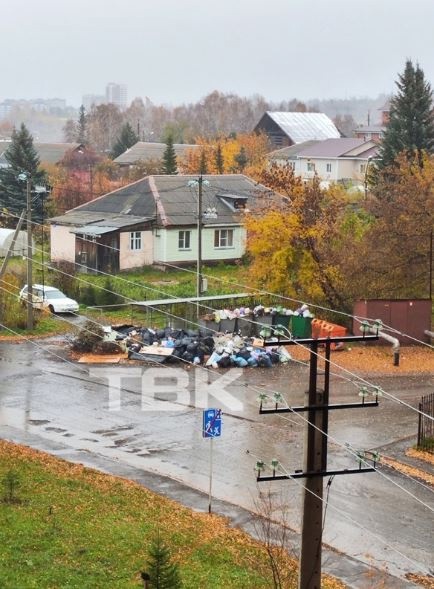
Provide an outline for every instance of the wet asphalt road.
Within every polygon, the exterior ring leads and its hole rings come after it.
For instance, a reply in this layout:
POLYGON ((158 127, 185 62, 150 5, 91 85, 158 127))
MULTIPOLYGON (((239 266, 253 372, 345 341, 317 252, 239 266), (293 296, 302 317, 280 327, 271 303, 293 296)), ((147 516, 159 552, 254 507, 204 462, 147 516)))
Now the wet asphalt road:
MULTIPOLYGON (((0 436, 12 440, 26 435, 33 445, 66 457, 75 450, 112 462, 111 471, 133 468, 166 476, 206 493, 209 485, 209 440, 202 440, 202 408, 215 406, 223 409, 223 436, 214 440, 213 497, 258 512, 258 488, 253 470, 256 460, 277 458, 289 473, 302 468, 304 427, 303 416, 293 414, 265 416, 258 414, 257 392, 252 387, 283 392, 289 404, 302 405, 308 382, 308 368, 293 363, 270 370, 257 369, 237 370, 212 375, 199 368, 188 371, 182 368, 98 365, 91 367, 69 364, 51 354, 66 355, 55 341, 40 343, 45 349, 30 343, 0 345, 0 436)), ((407 571, 423 573, 434 569, 434 513, 417 501, 434 508, 434 491, 382 466, 379 473, 335 477, 331 485, 323 540, 338 550, 402 578, 407 571)), ((384 397, 379 407, 330 412, 329 469, 355 468, 357 462, 344 445, 359 449, 388 449, 406 439, 412 445, 417 429, 417 413, 384 397)), ((375 383, 415 407, 420 396, 434 391, 434 375, 426 376, 377 378, 375 383)), ((286 504, 286 520, 295 531, 300 529, 301 481, 286 481, 260 485, 260 491, 272 490, 277 516, 279 503, 286 504)), ((330 402, 358 402, 358 389, 350 382, 333 377, 330 402)), ((196 508, 207 510, 208 502, 205 495, 200 496, 196 508)))

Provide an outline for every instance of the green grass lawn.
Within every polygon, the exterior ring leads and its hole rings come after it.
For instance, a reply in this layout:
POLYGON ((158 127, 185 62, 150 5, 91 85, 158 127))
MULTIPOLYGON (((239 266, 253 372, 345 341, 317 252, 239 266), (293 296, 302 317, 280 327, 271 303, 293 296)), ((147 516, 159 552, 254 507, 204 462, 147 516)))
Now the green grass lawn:
MULTIPOLYGON (((18 474, 21 484, 16 493, 20 503, 5 503, 3 487, 0 503, 0 585, 3 589, 52 588, 125 588, 142 586, 139 575, 144 570, 149 542, 159 528, 162 539, 170 546, 174 561, 179 562, 184 588, 263 588, 271 586, 266 553, 261 545, 239 530, 230 528, 224 519, 217 516, 193 512, 132 482, 105 475, 78 465, 73 465, 36 451, 1 440, 0 445, 0 479, 3 483, 7 472, 13 471, 18 474)), ((286 566, 295 570, 296 563, 287 558, 286 566)), ((325 583, 324 587, 338 587, 338 585, 325 583)))

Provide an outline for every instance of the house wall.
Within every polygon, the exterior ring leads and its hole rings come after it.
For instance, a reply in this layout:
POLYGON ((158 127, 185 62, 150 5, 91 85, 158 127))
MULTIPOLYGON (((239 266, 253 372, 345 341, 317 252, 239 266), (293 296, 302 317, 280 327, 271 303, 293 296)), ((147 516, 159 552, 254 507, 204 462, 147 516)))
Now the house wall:
POLYGON ((52 262, 66 261, 75 263, 75 234, 70 232, 75 229, 75 227, 62 225, 53 225, 50 226, 50 254, 52 262))
POLYGON ((351 179, 359 181, 364 181, 364 173, 360 172, 360 165, 367 162, 361 159, 345 158, 332 158, 328 159, 324 158, 300 158, 300 164, 298 168, 296 166, 296 174, 301 176, 305 179, 313 178, 314 172, 308 171, 308 163, 313 163, 315 166, 315 171, 321 180, 327 180, 336 182, 343 179, 351 179), (327 164, 331 164, 331 172, 327 172, 327 164))
POLYGON ((277 149, 292 145, 294 143, 283 131, 271 117, 266 113, 265 113, 259 122, 256 126, 254 130, 255 133, 263 132, 266 134, 272 146, 277 149))
POLYGON ((148 230, 149 231, 141 231, 142 250, 130 250, 130 231, 120 232, 119 261, 120 270, 130 269, 152 264, 154 260, 154 241, 152 231, 148 230))
MULTIPOLYGON (((203 262, 210 261, 229 260, 241 258, 245 251, 246 232, 243 226, 214 226, 212 227, 203 227, 202 232, 202 258, 203 262), (234 233, 233 240, 233 246, 226 248, 214 248, 214 233, 216 229, 233 229, 234 233)), ((198 238, 196 227, 186 227, 185 230, 191 231, 190 246, 189 250, 180 250, 178 246, 179 228, 167 229, 159 229, 154 231, 154 262, 193 262, 197 260, 198 250, 197 246, 198 238)))

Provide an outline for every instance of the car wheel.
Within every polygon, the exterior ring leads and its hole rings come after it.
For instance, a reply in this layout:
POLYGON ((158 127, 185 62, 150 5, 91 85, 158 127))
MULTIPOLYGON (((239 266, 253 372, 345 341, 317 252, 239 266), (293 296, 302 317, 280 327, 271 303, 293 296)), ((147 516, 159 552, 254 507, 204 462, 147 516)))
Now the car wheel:
POLYGON ((54 309, 55 308, 51 305, 48 306, 49 311, 53 314, 55 313, 54 309))

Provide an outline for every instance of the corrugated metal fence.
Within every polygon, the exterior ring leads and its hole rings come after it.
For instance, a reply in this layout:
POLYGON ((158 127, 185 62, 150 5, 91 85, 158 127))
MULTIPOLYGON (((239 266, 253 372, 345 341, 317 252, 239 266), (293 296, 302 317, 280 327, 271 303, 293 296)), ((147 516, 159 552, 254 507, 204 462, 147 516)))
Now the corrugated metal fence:
POLYGON ((434 417, 434 393, 431 394, 422 397, 419 406, 419 413, 418 436, 418 443, 417 441, 418 448, 434 454, 434 421, 427 416, 434 417))

